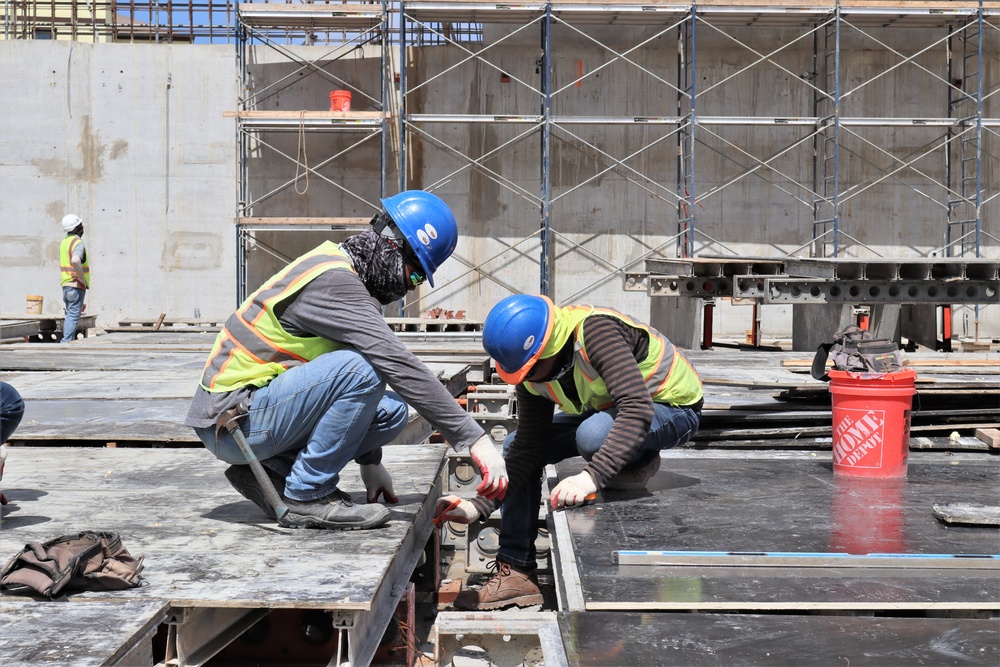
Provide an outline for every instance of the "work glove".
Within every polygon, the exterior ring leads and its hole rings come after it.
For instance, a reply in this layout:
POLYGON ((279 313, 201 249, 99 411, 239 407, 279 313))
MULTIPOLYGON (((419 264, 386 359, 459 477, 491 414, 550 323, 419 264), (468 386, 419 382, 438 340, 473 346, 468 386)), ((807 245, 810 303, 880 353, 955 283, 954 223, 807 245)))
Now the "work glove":
POLYGON ((462 499, 454 495, 449 495, 439 498, 436 505, 434 523, 438 525, 443 522, 454 522, 464 524, 469 524, 480 519, 480 514, 471 501, 462 499))
POLYGON ((391 475, 381 462, 377 464, 361 465, 360 470, 361 477, 366 489, 366 498, 368 503, 377 503, 380 495, 384 496, 385 502, 392 504, 398 503, 398 497, 394 494, 391 475))
POLYGON ((497 450, 490 436, 484 435, 471 446, 470 451, 473 461, 481 476, 482 481, 476 488, 478 495, 490 500, 503 499, 508 485, 508 477, 504 459, 497 450))
POLYGON ((559 509, 565 507, 585 504, 588 495, 595 494, 597 490, 593 479, 590 474, 585 471, 576 475, 563 479, 550 494, 549 498, 552 509, 559 509))

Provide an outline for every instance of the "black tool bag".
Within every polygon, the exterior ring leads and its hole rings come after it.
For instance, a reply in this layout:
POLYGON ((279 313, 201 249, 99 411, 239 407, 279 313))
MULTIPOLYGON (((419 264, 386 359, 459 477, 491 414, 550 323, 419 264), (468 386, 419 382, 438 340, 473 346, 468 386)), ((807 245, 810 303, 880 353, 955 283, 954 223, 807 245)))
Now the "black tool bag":
POLYGON ((0 590, 11 593, 54 597, 65 591, 121 590, 140 585, 143 557, 134 558, 123 545, 117 533, 88 531, 72 535, 62 536, 46 542, 33 542, 26 545, 23 551, 12 558, 0 573, 0 590))
POLYGON ((829 377, 826 371, 826 366, 828 359, 832 362, 834 370, 867 373, 890 373, 902 370, 903 364, 902 356, 896 343, 887 339, 874 339, 868 331, 855 326, 849 326, 834 336, 834 342, 820 345, 813 360, 810 374, 817 380, 828 381, 829 377))

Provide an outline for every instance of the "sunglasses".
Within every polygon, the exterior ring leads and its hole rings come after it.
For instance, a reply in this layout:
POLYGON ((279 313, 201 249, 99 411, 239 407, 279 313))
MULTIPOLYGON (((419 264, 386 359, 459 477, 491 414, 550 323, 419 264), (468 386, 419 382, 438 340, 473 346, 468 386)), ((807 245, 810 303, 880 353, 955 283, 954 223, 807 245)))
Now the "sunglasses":
MULTIPOLYGON (((406 264, 408 264, 412 267, 420 267, 421 265, 405 242, 399 241, 390 237, 384 237, 389 244, 400 252, 406 264)), ((422 271, 418 268, 412 268, 408 277, 413 286, 418 286, 422 284, 426 281, 426 277, 422 271)))

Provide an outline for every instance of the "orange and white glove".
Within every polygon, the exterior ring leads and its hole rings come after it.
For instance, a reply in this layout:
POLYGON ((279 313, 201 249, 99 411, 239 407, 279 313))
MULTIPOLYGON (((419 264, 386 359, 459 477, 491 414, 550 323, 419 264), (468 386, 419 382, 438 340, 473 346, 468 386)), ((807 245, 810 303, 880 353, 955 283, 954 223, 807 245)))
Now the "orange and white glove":
POLYGON ((366 465, 360 465, 360 474, 366 489, 366 498, 368 503, 377 503, 380 495, 384 496, 385 502, 392 504, 398 503, 398 497, 394 494, 391 476, 387 469, 380 463, 376 464, 366 465))
POLYGON ((469 524, 480 519, 480 514, 471 501, 462 499, 454 495, 448 495, 438 499, 435 510, 435 524, 440 525, 441 522, 454 522, 464 524, 469 524))
POLYGON ((590 474, 585 471, 564 479, 553 489, 549 496, 550 505, 554 509, 584 504, 588 495, 595 494, 597 490, 593 479, 590 474))
POLYGON ((497 450, 490 436, 484 435, 471 446, 470 451, 473 461, 481 476, 482 481, 476 488, 478 495, 490 500, 503 499, 508 485, 508 477, 505 462, 501 454, 497 450))

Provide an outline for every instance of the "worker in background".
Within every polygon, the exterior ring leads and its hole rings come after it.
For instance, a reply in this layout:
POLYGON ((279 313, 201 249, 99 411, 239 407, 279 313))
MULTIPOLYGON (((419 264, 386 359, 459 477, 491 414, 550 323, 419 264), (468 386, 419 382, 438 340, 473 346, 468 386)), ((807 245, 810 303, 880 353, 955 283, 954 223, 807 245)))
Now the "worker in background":
POLYGON ((246 413, 239 423, 254 454, 261 461, 290 512, 279 522, 282 526, 333 529, 368 529, 387 523, 390 512, 376 501, 397 502, 390 473, 381 462, 382 448, 404 430, 410 404, 459 451, 471 445, 471 456, 483 479, 477 490, 487 499, 502 498, 508 482, 503 459, 489 437, 422 362, 409 351, 387 325, 379 307, 399 300, 426 280, 433 286, 433 274, 452 253, 459 238, 454 214, 440 198, 422 191, 408 191, 383 200, 384 211, 373 218, 371 228, 338 244, 329 241, 301 256, 267 281, 231 315, 215 341, 185 423, 193 427, 208 450, 231 467, 225 473, 232 486, 275 518, 233 435, 220 427, 226 413, 234 408, 246 413), (340 486, 340 471, 353 460, 359 464, 368 504, 356 504, 340 486))
MULTIPOLYGON (((7 456, 7 449, 5 444, 14 432, 21 421, 25 409, 23 399, 17 390, 9 384, 0 381, 0 480, 2 480, 4 467, 7 456)), ((0 505, 8 504, 6 496, 0 491, 0 505)))
POLYGON ((84 220, 74 214, 69 214, 63 217, 61 224, 66 234, 60 245, 60 259, 61 281, 65 310, 62 343, 75 340, 78 321, 84 307, 86 293, 90 285, 89 263, 86 248, 82 238, 84 231, 84 220))
MULTIPOLYGON (((582 305, 558 307, 545 296, 516 295, 503 299, 491 310, 483 326, 483 345, 494 360, 501 380, 516 385, 518 428, 506 438, 503 448, 510 482, 503 505, 496 571, 480 590, 463 590, 453 605, 461 610, 487 610, 543 603, 535 574, 537 522, 543 467, 579 455, 586 461, 583 471, 560 481, 547 498, 553 510, 582 504, 599 490, 643 489, 660 467, 660 451, 687 442, 698 430, 703 399, 702 383, 694 368, 668 339, 653 328, 611 309, 582 305)), ((467 523, 488 518, 500 501, 483 498, 459 501, 455 496, 440 498, 436 511, 444 520, 467 523)))

